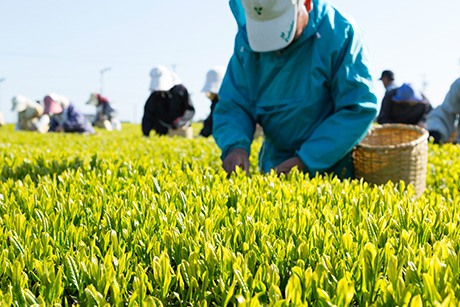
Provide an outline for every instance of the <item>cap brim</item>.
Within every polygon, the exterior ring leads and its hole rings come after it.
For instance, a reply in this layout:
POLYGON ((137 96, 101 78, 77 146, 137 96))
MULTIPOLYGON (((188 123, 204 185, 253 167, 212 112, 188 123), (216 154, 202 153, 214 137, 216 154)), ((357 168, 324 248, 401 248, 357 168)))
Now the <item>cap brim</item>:
POLYGON ((156 79, 151 81, 150 88, 151 91, 168 91, 175 85, 171 82, 156 79))
POLYGON ((63 108, 59 104, 54 101, 52 101, 52 102, 45 106, 43 114, 59 114, 63 112, 63 108))
POLYGON ((96 98, 89 98, 91 99, 87 101, 86 104, 88 105, 92 105, 97 106, 98 104, 98 99, 96 98))
POLYGON ((295 36, 297 25, 297 13, 296 6, 294 5, 283 14, 277 18, 266 21, 258 21, 251 19, 246 13, 246 25, 250 47, 253 51, 260 52, 268 52, 282 49, 288 46, 293 40, 295 36))
POLYGON ((13 112, 23 112, 27 107, 26 103, 19 103, 15 105, 12 109, 13 112))
POLYGON ((201 92, 210 92, 212 87, 212 84, 209 82, 207 82, 202 89, 201 92))

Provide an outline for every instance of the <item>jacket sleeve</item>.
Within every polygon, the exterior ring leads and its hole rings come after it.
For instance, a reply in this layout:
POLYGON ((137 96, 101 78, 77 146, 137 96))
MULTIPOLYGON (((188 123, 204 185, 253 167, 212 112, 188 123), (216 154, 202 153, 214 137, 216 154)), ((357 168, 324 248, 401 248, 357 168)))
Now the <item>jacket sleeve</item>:
POLYGON ((34 125, 36 127, 38 131, 42 133, 47 132, 48 129, 49 131, 50 119, 50 118, 48 114, 43 114, 39 119, 34 125))
POLYGON ((199 134, 200 135, 206 137, 210 136, 212 133, 213 120, 212 119, 213 112, 217 103, 219 100, 218 96, 211 101, 210 113, 203 123, 203 127, 199 134))
POLYGON ((396 90, 391 90, 385 94, 384 99, 383 97, 381 108, 379 114, 377 118, 377 122, 380 124, 390 123, 394 123, 393 122, 391 114, 391 110, 392 98, 396 92, 396 90))
POLYGON ((35 118, 40 118, 38 117, 42 116, 44 109, 40 104, 36 103, 34 106, 34 110, 33 114, 30 119, 35 118))
POLYGON ((334 112, 320 124, 310 137, 304 142, 296 153, 305 165, 309 173, 323 172, 328 170, 349 153, 365 136, 377 112, 377 106, 372 79, 367 66, 367 60, 363 44, 352 28, 350 27, 341 48, 332 54, 331 60, 332 66, 330 80, 330 86, 331 98, 334 104, 334 112))
POLYGON ((108 119, 111 119, 117 117, 117 109, 109 102, 108 101, 104 107, 104 112, 103 112, 105 116, 107 116, 108 119))
POLYGON ((454 125, 456 117, 460 112, 460 79, 457 79, 451 86, 451 87, 445 98, 444 102, 429 113, 427 117, 427 128, 430 132, 435 131, 439 132, 442 137, 442 141, 447 142, 450 137, 455 129, 454 125))
POLYGON ((155 96, 153 92, 149 97, 144 107, 144 112, 141 125, 144 136, 149 136, 150 132, 150 131, 154 129, 156 124, 156 119, 155 114, 156 110, 155 105, 155 100, 154 102, 155 96))
POLYGON ((254 134, 256 122, 253 116, 254 112, 249 100, 247 80, 243 72, 244 70, 242 65, 235 52, 230 61, 226 73, 219 92, 220 99, 212 114, 213 122, 212 133, 216 141, 222 152, 221 157, 223 161, 231 151, 236 148, 243 148, 249 153, 254 134))
POLYGON ((173 128, 180 127, 184 126, 190 123, 195 113, 193 103, 187 89, 182 85, 177 85, 171 89, 173 96, 169 110, 169 115, 171 124, 173 128))
POLYGON ((58 123, 56 119, 52 117, 51 118, 48 131, 51 132, 55 132, 57 127, 58 127, 58 123))
POLYGON ((212 113, 204 120, 203 125, 203 127, 200 132, 199 135, 206 137, 210 136, 212 133, 212 113))
POLYGON ((422 116, 418 122, 417 123, 418 126, 426 128, 426 122, 428 115, 433 109, 431 104, 427 99, 427 103, 426 101, 424 112, 422 116))

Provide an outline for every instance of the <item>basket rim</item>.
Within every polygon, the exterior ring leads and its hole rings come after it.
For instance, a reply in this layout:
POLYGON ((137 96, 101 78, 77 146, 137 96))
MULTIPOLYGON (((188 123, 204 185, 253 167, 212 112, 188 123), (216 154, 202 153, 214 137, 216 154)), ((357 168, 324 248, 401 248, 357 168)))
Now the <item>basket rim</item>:
POLYGON ((404 124, 382 124, 374 126, 369 130, 368 135, 373 131, 382 129, 391 128, 396 128, 406 130, 413 130, 417 131, 420 135, 418 138, 412 141, 400 144, 390 145, 374 145, 366 144, 361 141, 356 147, 361 147, 367 149, 396 149, 414 147, 427 140, 429 135, 428 131, 424 128, 420 127, 416 125, 404 124))

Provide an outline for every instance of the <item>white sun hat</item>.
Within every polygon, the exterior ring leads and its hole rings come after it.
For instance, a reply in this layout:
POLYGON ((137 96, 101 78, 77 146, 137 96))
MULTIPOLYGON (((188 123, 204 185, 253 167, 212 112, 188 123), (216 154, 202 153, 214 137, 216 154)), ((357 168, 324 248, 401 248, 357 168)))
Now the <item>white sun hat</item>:
POLYGON ((98 106, 99 102, 99 101, 97 93, 92 93, 90 94, 90 98, 86 103, 86 104, 91 105, 98 106))
POLYGON ((244 8, 246 17, 246 25, 250 47, 257 52, 265 52, 278 50, 284 48, 290 44, 294 38, 297 26, 297 8, 301 1, 297 0, 242 0, 242 4, 244 8))
POLYGON ((182 81, 180 77, 173 71, 170 72, 173 79, 173 84, 174 84, 173 86, 180 84, 182 84, 182 81))
POLYGON ((12 109, 11 111, 19 112, 23 112, 28 106, 33 106, 37 103, 36 102, 26 97, 21 95, 18 95, 12 98, 12 109))
POLYGON ((49 93, 49 96, 63 108, 65 109, 69 107, 70 101, 67 97, 54 93, 49 93))
POLYGON ((205 84, 202 90, 202 92, 208 92, 216 94, 218 94, 220 88, 226 71, 226 68, 223 66, 216 66, 211 69, 207 72, 205 84))
POLYGON ((151 70, 150 75, 151 76, 150 91, 166 91, 172 88, 175 84, 174 76, 172 74, 165 66, 159 65, 158 65, 151 70))

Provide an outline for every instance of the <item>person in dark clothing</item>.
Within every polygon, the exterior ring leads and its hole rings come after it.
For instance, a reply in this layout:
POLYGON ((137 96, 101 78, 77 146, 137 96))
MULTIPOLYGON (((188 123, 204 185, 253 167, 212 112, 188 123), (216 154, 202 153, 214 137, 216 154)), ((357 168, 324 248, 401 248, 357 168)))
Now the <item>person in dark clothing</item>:
POLYGON ((152 79, 150 87, 151 93, 144 107, 144 114, 142 120, 142 131, 145 136, 149 136, 151 130, 155 130, 159 135, 163 135, 167 134, 169 129, 177 129, 175 128, 190 126, 191 120, 195 112, 194 108, 187 90, 184 85, 180 84, 181 82, 178 76, 163 66, 160 65, 152 69, 150 74, 152 79))
POLYGON ((149 136, 151 130, 153 130, 160 135, 164 135, 168 133, 169 128, 175 129, 179 127, 190 125, 191 120, 195 112, 194 108, 192 104, 187 89, 181 84, 173 86, 169 91, 156 91, 151 94, 144 107, 144 115, 142 121, 142 131, 145 136, 149 136))
POLYGON ((384 70, 379 80, 382 81, 383 84, 387 94, 387 92, 397 88, 397 86, 394 82, 395 79, 394 74, 391 70, 384 70))
POLYGON ((203 127, 199 134, 200 136, 209 137, 212 133, 213 120, 212 117, 213 112, 216 105, 219 100, 219 96, 218 95, 213 93, 209 93, 207 96, 211 101, 211 105, 210 107, 211 111, 207 118, 205 119, 203 123, 203 127))
POLYGON ((380 124, 391 123, 397 123, 417 125, 421 127, 426 127, 426 121, 428 113, 432 110, 432 106, 426 97, 409 83, 405 83, 401 87, 388 91, 384 97, 379 114, 376 121, 380 124))
POLYGON ((205 84, 202 90, 211 101, 211 112, 205 120, 203 124, 203 127, 199 135, 206 137, 210 136, 212 133, 212 129, 213 121, 212 117, 214 109, 219 99, 218 93, 225 73, 225 67, 221 66, 217 66, 208 71, 205 84))

